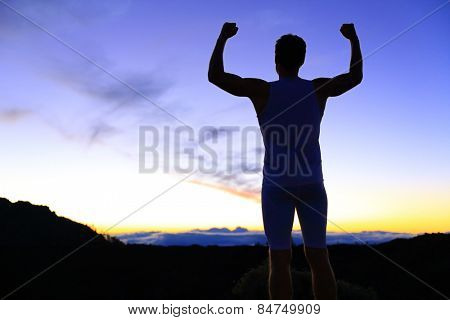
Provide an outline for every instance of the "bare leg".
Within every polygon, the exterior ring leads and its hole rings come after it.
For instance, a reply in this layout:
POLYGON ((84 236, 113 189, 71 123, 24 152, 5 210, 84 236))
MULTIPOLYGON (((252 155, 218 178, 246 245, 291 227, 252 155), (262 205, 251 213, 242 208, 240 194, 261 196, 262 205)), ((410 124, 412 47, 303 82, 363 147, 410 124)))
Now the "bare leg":
POLYGON ((292 299, 292 282, 290 269, 291 255, 291 250, 290 249, 286 250, 269 250, 270 263, 269 278, 269 293, 270 299, 285 300, 292 299))
POLYGON ((312 283, 313 291, 315 299, 337 299, 337 290, 335 277, 329 260, 328 251, 326 248, 311 248, 305 246, 304 249, 307 260, 311 269, 312 277, 312 283))

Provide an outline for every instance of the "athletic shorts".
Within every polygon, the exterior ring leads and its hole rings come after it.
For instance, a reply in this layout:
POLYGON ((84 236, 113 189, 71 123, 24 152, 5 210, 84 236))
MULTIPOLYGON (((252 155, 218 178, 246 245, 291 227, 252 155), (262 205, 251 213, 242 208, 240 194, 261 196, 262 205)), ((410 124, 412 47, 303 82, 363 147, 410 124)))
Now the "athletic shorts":
POLYGON ((320 248, 326 248, 327 205, 328 205, 326 190, 323 183, 318 183, 301 186, 289 187, 280 187, 272 185, 262 185, 262 208, 264 228, 270 249, 277 250, 291 249, 291 237, 295 210, 297 211, 302 233, 303 240, 305 247, 320 248))

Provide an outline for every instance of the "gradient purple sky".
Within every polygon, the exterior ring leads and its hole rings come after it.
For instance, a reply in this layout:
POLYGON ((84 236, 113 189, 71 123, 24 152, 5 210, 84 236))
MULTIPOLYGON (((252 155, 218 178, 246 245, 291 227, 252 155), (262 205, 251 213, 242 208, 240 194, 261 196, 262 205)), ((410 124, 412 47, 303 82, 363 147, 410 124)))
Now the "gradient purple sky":
MULTIPOLYGON (((349 61, 349 45, 339 32, 340 24, 355 22, 364 55, 373 54, 364 61, 364 82, 351 92, 329 101, 323 123, 321 139, 325 179, 330 198, 330 211, 339 223, 353 230, 385 230, 407 232, 450 231, 450 128, 449 53, 450 9, 448 5, 381 49, 376 49, 431 12, 446 1, 257 1, 197 2, 175 1, 4 1, 0 2, 0 143, 2 150, 0 161, 0 196, 42 203, 75 220, 90 223, 100 228, 112 223, 172 181, 174 176, 138 174, 138 130, 140 125, 173 126, 180 124, 32 24, 3 4, 7 3, 103 67, 145 94, 154 102, 195 128, 203 126, 257 126, 256 117, 249 101, 227 95, 208 83, 206 76, 210 54, 223 21, 236 21, 240 29, 238 35, 227 44, 225 55, 226 70, 244 76, 259 77, 270 81, 277 79, 273 61, 274 41, 284 33, 296 33, 307 41, 307 58, 299 76, 310 79, 324 76, 331 77, 347 70, 349 61)), ((206 222, 198 206, 204 187, 197 186, 184 189, 196 203, 185 202, 178 208, 189 212, 189 219, 184 220, 175 207, 165 208, 174 216, 165 220, 157 214, 124 225, 125 229, 188 229, 195 226, 243 226, 258 229, 261 223, 256 204, 242 204, 249 199, 234 199, 236 212, 225 220, 217 216, 206 222), (240 218, 249 205, 252 209, 252 217, 240 218)), ((246 179, 252 183, 244 184, 243 191, 254 191, 260 181, 254 175, 222 180, 203 175, 197 178, 206 183, 220 183, 224 188, 237 187, 246 179)), ((175 192, 167 195, 167 202, 189 201, 175 192)), ((215 201, 232 201, 215 193, 215 201)), ((206 212, 210 203, 205 202, 202 207, 206 212)))

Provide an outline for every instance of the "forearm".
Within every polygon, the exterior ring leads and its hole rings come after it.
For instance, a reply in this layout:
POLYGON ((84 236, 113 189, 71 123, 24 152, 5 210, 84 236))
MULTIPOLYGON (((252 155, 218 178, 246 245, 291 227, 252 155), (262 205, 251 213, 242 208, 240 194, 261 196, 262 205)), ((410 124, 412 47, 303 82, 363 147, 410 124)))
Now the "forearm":
POLYGON ((360 80, 362 79, 363 69, 363 64, 362 57, 359 40, 358 37, 355 37, 350 40, 351 46, 351 53, 350 70, 350 74, 351 74, 360 80))
POLYGON ((217 40, 216 44, 211 57, 209 66, 208 77, 209 81, 213 82, 219 76, 223 74, 224 74, 224 69, 223 56, 224 48, 226 43, 226 39, 220 36, 217 40))

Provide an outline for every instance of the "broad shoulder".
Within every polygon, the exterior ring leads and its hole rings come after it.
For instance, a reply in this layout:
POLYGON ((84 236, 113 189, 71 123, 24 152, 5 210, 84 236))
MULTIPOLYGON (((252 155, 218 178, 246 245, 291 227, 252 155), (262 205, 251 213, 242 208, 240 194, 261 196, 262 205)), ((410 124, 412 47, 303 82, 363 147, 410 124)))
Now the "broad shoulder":
POLYGON ((256 78, 244 78, 250 88, 251 93, 249 97, 253 104, 257 115, 261 114, 261 113, 266 105, 269 97, 270 89, 270 83, 264 80, 256 78))
POLYGON ((256 78, 244 78, 245 81, 247 85, 252 86, 256 89, 263 90, 268 90, 270 86, 269 82, 266 81, 262 79, 256 78))
POLYGON ((330 78, 322 77, 321 78, 317 78, 312 80, 312 82, 316 91, 318 91, 326 85, 330 80, 330 78))

